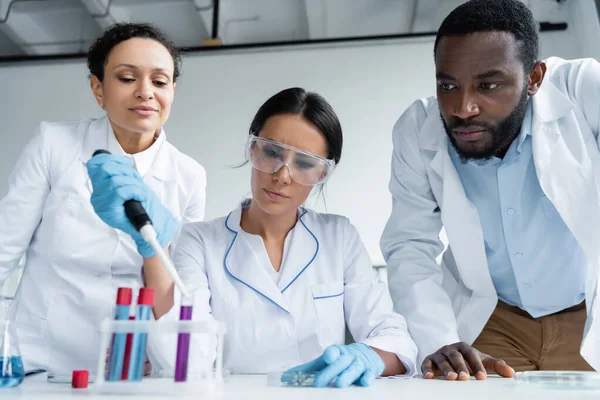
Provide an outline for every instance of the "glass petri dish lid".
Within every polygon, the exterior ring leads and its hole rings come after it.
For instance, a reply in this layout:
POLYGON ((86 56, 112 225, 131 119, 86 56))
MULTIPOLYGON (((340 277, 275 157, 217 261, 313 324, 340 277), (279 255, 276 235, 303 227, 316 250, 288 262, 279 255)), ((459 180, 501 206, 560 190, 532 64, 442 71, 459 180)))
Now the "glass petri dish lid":
POLYGON ((526 372, 520 372, 516 373, 514 378, 516 383, 525 385, 534 386, 542 388, 554 389, 577 390, 600 390, 600 373, 591 371, 528 371, 526 372))

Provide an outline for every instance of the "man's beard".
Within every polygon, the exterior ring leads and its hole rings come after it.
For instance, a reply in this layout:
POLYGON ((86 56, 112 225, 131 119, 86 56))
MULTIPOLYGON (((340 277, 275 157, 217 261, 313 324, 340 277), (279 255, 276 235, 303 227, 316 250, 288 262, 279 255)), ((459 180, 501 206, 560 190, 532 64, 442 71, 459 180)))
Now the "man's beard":
POLYGON ((454 118, 452 125, 447 125, 445 120, 441 117, 445 129, 451 143, 460 157, 463 163, 472 160, 485 160, 490 159, 496 155, 503 149, 507 149, 515 138, 519 135, 527 107, 528 97, 527 87, 525 87, 519 102, 508 117, 496 124, 490 125, 474 119, 466 119, 454 118), (491 135, 492 141, 490 145, 484 149, 476 151, 472 151, 461 149, 457 144, 457 140, 453 135, 453 129, 466 126, 481 126, 491 135))

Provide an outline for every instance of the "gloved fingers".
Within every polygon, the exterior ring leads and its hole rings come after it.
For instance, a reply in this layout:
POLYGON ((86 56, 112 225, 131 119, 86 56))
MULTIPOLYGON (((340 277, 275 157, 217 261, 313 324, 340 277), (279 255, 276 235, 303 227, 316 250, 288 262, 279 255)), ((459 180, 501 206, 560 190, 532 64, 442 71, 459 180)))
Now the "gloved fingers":
MULTIPOLYGON (((158 240, 162 248, 166 247, 173 238, 179 229, 180 225, 179 221, 172 216, 168 209, 165 208, 165 212, 169 214, 164 219, 163 217, 163 222, 160 226, 160 230, 157 232, 158 236, 158 240)), ((152 216, 150 216, 153 224, 158 224, 158 221, 152 220, 152 216)))
POLYGON ((136 200, 143 203, 147 198, 149 189, 138 182, 135 178, 127 177, 115 177, 119 180, 117 189, 110 188, 95 190, 92 194, 91 199, 91 204, 98 217, 108 225, 133 236, 138 234, 126 215, 125 210, 124 203, 129 200, 136 200))
POLYGON ((321 356, 309 362, 294 367, 287 370, 286 372, 310 372, 319 371, 326 367, 327 365, 323 359, 323 356, 321 356))
POLYGON ((141 180, 142 179, 138 172, 134 168, 130 167, 125 167, 120 165, 110 164, 106 164, 96 169, 88 170, 88 174, 92 183, 102 183, 111 178, 117 176, 129 176, 137 178, 141 180))
POLYGON ((355 356, 347 352, 342 352, 341 356, 333 363, 326 367, 319 373, 316 376, 314 380, 314 387, 326 387, 347 368, 355 361, 355 356))
POLYGON ((120 163, 124 165, 133 166, 133 161, 129 158, 125 156, 121 155, 109 154, 103 153, 105 154, 99 154, 90 158, 86 164, 93 166, 100 165, 110 161, 112 162, 116 162, 120 163))
POLYGON ((101 154, 91 158, 86 164, 88 170, 92 169, 93 170, 101 169, 104 165, 108 164, 121 165, 124 169, 129 168, 133 168, 134 164, 132 160, 124 156, 120 156, 108 154, 101 154))
POLYGON ((147 186, 143 181, 143 180, 137 177, 128 175, 113 175, 113 176, 106 178, 102 183, 112 190, 123 187, 134 186, 138 186, 142 187, 146 190, 151 190, 147 186))
POLYGON ((121 175, 132 176, 141 178, 139 174, 133 166, 133 162, 127 158, 121 156, 122 159, 111 159, 100 162, 95 158, 101 156, 96 156, 86 164, 89 176, 92 182, 98 182, 115 175, 121 175))
POLYGON ((144 181, 140 177, 136 176, 137 173, 134 174, 135 171, 132 170, 128 172, 118 173, 108 173, 103 170, 99 170, 88 173, 92 186, 94 190, 105 189, 112 184, 112 179, 119 176, 130 177, 134 179, 138 179, 142 183, 144 181))
POLYGON ((322 356, 326 364, 329 365, 335 362, 342 354, 348 352, 344 348, 344 347, 337 345, 329 345, 325 350, 322 356))
POLYGON ((320 371, 328 365, 336 361, 339 357, 341 353, 340 348, 336 345, 331 345, 325 349, 324 353, 319 357, 311 361, 301 365, 292 368, 285 372, 311 372, 320 371))
POLYGON ((122 214, 124 213, 124 209, 123 205, 125 201, 132 200, 136 200, 144 203, 148 197, 148 191, 149 189, 135 182, 131 182, 128 184, 125 182, 119 182, 119 186, 115 188, 99 188, 93 191, 91 198, 92 205, 97 213, 110 212, 122 214))
POLYGON ((359 385, 365 387, 370 386, 375 382, 376 378, 375 372, 370 369, 367 369, 364 373, 359 380, 359 385))
POLYGON ((338 377, 336 381, 335 386, 341 388, 349 387, 362 376, 366 369, 365 364, 361 358, 356 358, 338 377))
POLYGON ((144 185, 133 183, 129 184, 115 188, 113 192, 115 197, 119 198, 119 202, 123 202, 130 200, 136 200, 143 203, 148 199, 148 192, 150 189, 144 185))
POLYGON ((156 255, 154 248, 148 243, 144 240, 140 234, 136 234, 135 236, 131 236, 133 237, 137 247, 138 253, 144 258, 149 258, 155 255, 156 255))

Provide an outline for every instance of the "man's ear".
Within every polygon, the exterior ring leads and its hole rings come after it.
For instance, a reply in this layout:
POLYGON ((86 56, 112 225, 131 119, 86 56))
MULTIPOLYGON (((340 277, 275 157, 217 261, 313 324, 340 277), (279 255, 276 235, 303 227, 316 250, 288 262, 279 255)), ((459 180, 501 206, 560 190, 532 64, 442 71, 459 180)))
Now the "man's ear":
POLYGON ((528 79, 528 95, 533 96, 537 93, 542 84, 547 68, 546 64, 543 62, 537 62, 534 66, 529 74, 528 79))

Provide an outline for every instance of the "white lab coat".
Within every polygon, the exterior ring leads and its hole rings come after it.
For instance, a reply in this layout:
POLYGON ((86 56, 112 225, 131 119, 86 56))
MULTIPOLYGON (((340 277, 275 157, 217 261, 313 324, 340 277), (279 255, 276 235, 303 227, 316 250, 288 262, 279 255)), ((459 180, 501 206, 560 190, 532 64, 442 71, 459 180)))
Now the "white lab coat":
MULTIPOLYGON (((473 344, 494 310, 498 299, 488 269, 481 226, 477 211, 467 198, 459 177, 448 154, 448 143, 435 98, 417 101, 401 116, 394 128, 393 137, 394 147, 390 188, 393 198, 393 210, 381 240, 381 247, 388 264, 389 286, 396 309, 407 318, 409 329, 419 348, 419 364, 427 356, 445 345, 460 341, 473 344), (447 234, 449 247, 443 256, 441 268, 435 261, 444 248, 438 236, 443 225, 447 234)), ((534 162, 541 187, 585 252, 590 262, 585 290, 587 319, 581 353, 588 363, 596 369, 600 368, 600 327, 598 322, 596 294, 600 265, 600 156, 598 145, 600 126, 600 64, 592 59, 569 61, 551 57, 546 61, 548 70, 538 93, 532 98, 533 106, 532 138, 534 162)))
MULTIPOLYGON (((26 251, 26 263, 16 297, 19 302, 16 320, 21 350, 26 368, 44 367, 57 372, 69 372, 74 369, 86 369, 95 371, 100 350, 99 326, 105 318, 112 318, 117 286, 133 287, 135 303, 139 287, 143 285, 141 276, 142 258, 136 251, 131 237, 108 226, 95 213, 90 202, 92 188, 85 165, 96 149, 106 149, 108 144, 109 125, 107 117, 67 123, 41 123, 34 137, 23 151, 9 179, 8 192, 0 202, 0 284, 9 276, 26 251), (130 252, 122 249, 116 254, 126 255, 121 259, 114 259, 120 241, 131 241, 130 252)), ((177 220, 183 223, 203 220, 206 178, 204 168, 164 140, 144 181, 151 187, 177 220)))
POLYGON ((208 222, 190 224, 183 232, 176 248, 173 260, 186 284, 194 293, 194 318, 202 318, 210 312, 215 319, 224 323, 227 331, 225 338, 223 366, 233 373, 262 373, 285 369, 311 360, 321 355, 326 347, 333 344, 344 344, 346 323, 355 341, 397 354, 407 368, 410 377, 416 370, 416 346, 407 331, 404 317, 393 312, 393 307, 386 284, 380 281, 356 230, 346 218, 329 214, 320 214, 309 210, 299 209, 299 218, 290 241, 285 244, 286 251, 278 285, 268 274, 260 260, 265 258, 257 254, 243 235, 238 235, 242 208, 239 207, 227 216, 208 222))

